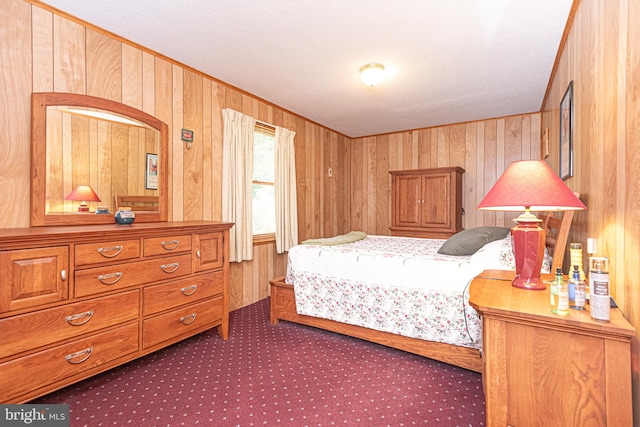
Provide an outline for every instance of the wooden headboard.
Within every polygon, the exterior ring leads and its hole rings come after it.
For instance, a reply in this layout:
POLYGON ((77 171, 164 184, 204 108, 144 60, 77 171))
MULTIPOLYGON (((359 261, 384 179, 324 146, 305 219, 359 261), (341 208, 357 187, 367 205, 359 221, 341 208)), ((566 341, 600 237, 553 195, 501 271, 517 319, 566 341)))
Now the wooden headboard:
POLYGON ((538 214, 538 218, 542 220, 541 228, 545 229, 546 237, 546 244, 550 254, 553 258, 551 273, 555 272, 558 267, 562 268, 566 251, 568 236, 572 221, 575 211, 564 211, 555 213, 549 212, 538 214))

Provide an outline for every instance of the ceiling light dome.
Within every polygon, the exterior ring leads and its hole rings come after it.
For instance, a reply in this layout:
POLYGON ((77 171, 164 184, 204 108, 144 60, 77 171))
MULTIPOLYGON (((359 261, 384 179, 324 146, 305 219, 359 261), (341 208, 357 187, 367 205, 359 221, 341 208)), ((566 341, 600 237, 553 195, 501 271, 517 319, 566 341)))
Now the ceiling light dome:
POLYGON ((363 83, 368 86, 374 86, 380 83, 384 78, 384 72, 385 68, 383 65, 376 63, 372 63, 364 65, 360 69, 360 76, 363 83))

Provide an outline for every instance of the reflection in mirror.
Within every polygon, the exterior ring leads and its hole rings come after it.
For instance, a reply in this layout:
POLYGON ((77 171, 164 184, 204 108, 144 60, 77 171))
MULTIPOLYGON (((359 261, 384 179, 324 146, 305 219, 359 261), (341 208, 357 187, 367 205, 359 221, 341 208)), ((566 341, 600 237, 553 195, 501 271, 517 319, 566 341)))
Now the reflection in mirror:
POLYGON ((137 207, 136 222, 167 221, 166 185, 167 125, 142 111, 113 101, 84 95, 57 93, 33 93, 32 98, 32 203, 31 226, 113 223, 116 209, 115 197, 128 197, 140 200, 137 207))
MULTIPOLYGON (((127 119, 126 124, 119 116, 92 109, 73 108, 66 106, 49 106, 47 110, 47 149, 46 180, 47 184, 46 213, 62 213, 77 212, 80 204, 88 202, 88 212, 95 213, 98 207, 110 213, 115 213, 114 196, 157 196, 157 162, 147 165, 147 157, 158 156, 159 131, 143 123, 127 119), (99 199, 84 197, 74 198, 68 196, 80 186, 89 186, 95 193, 99 199), (99 117, 91 113, 100 113, 99 117)), ((158 209, 157 205, 149 207, 158 209)))

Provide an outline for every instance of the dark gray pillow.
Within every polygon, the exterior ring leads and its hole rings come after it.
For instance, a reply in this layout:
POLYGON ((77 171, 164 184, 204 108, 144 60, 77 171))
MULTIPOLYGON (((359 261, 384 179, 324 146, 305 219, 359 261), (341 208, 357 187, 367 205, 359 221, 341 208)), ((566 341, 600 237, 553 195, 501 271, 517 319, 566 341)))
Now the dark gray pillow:
POLYGON ((506 227, 483 226, 461 231, 455 234, 445 241, 438 251, 439 254, 454 255, 472 255, 486 244, 493 241, 502 239, 506 237, 510 230, 506 227))

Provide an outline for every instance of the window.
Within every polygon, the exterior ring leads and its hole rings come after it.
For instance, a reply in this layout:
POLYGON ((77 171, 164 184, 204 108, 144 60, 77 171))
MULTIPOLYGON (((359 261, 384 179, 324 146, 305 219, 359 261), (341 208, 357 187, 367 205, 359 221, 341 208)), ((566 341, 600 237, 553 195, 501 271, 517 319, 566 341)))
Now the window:
POLYGON ((254 160, 253 167, 252 212, 253 232, 254 238, 275 238, 275 189, 274 185, 275 167, 275 128, 261 123, 256 123, 254 130, 254 160))

